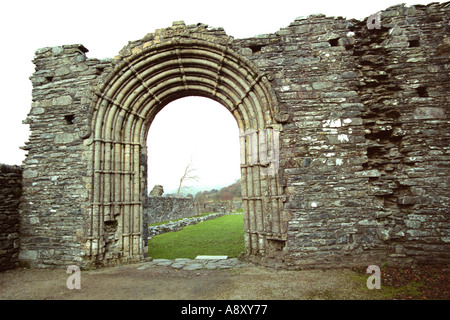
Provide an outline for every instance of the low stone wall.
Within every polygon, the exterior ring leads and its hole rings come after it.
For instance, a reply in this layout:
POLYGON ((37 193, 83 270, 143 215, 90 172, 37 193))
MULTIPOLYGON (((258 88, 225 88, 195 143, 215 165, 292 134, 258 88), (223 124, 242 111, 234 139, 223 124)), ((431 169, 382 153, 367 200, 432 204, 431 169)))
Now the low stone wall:
POLYGON ((234 212, 240 208, 242 208, 242 202, 240 201, 221 201, 219 202, 214 202, 202 204, 198 204, 197 202, 196 206, 198 207, 197 211, 203 213, 216 212, 225 213, 229 213, 234 212))
POLYGON ((233 212, 242 207, 242 203, 239 201, 225 201, 201 204, 197 203, 194 199, 187 198, 155 196, 148 196, 147 202, 144 206, 145 214, 144 225, 152 224, 160 222, 190 217, 206 213, 220 213, 227 214, 233 212))
POLYGON ((214 219, 226 215, 223 213, 212 213, 212 214, 205 216, 189 218, 185 218, 181 220, 166 223, 161 225, 153 226, 148 226, 149 237, 154 236, 165 233, 178 231, 187 226, 196 224, 200 222, 214 219))
POLYGON ((147 202, 144 209, 145 213, 148 218, 148 224, 152 224, 160 222, 195 216, 195 215, 199 214, 196 209, 195 202, 193 199, 186 198, 151 196, 147 198, 147 202))
POLYGON ((20 199, 22 191, 22 168, 19 166, 12 166, 0 164, 0 271, 6 270, 16 267, 18 264, 19 246, 19 215, 18 208, 20 203, 20 199))

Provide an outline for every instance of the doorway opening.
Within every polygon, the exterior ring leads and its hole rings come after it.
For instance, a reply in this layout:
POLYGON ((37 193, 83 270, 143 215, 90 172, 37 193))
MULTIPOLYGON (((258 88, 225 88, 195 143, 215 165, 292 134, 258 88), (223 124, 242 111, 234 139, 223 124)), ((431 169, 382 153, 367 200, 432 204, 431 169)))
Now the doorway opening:
POLYGON ((217 102, 207 98, 190 96, 178 99, 168 104, 156 115, 150 127, 147 138, 147 182, 147 187, 150 193, 145 210, 148 214, 149 236, 148 248, 149 256, 156 258, 193 258, 197 255, 223 255, 234 257, 245 251, 240 178, 240 150, 239 129, 235 119, 227 109, 217 102), (194 226, 180 231, 186 223, 194 226), (198 221, 208 220, 197 226, 198 221))

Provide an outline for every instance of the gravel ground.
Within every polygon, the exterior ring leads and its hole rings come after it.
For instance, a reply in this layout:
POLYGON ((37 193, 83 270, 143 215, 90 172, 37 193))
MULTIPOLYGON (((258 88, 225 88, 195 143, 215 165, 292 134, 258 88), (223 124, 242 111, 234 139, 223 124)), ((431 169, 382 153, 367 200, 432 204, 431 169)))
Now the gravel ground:
POLYGON ((343 300, 352 299, 375 299, 374 290, 368 290, 365 284, 351 279, 352 272, 348 270, 311 270, 293 271, 279 270, 256 266, 242 268, 207 270, 184 270, 176 269, 165 266, 154 266, 142 268, 143 263, 81 272, 81 289, 68 290, 66 283, 69 276, 65 270, 31 269, 17 269, 0 272, 0 300, 7 300, 119 300, 241 300, 288 300, 333 299, 343 300))

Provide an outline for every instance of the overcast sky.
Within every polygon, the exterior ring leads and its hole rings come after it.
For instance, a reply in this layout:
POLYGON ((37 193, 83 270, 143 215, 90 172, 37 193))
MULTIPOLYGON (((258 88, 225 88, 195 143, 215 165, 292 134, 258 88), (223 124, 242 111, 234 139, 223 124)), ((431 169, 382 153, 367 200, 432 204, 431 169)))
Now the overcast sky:
MULTIPOLYGON (((113 57, 130 41, 140 39, 157 29, 171 26, 173 21, 183 20, 188 24, 205 23, 212 27, 223 27, 228 35, 238 38, 252 37, 259 34, 272 33, 290 24, 296 17, 319 13, 334 16, 363 19, 390 6, 403 2, 409 5, 418 3, 425 4, 433 1, 378 0, 341 1, 337 0, 291 1, 286 0, 258 1, 231 0, 223 1, 204 1, 186 0, 182 1, 146 0, 106 1, 84 0, 69 1, 63 0, 46 0, 22 1, 0 1, 0 28, 1 36, 0 65, 1 69, 0 86, 0 134, 1 140, 0 163, 21 164, 26 153, 18 148, 28 140, 28 126, 22 124, 31 106, 31 83, 29 79, 35 69, 31 61, 37 48, 81 43, 88 49, 87 58, 102 58, 113 57)), ((167 184, 166 191, 177 184, 179 172, 183 170, 192 155, 188 151, 193 150, 194 163, 206 185, 211 180, 213 171, 217 173, 216 181, 228 180, 232 182, 239 177, 239 148, 237 140, 237 125, 225 118, 229 118, 214 101, 207 114, 203 103, 191 98, 175 106, 168 105, 155 120, 155 128, 151 128, 150 136, 162 136, 168 140, 156 141, 149 156, 155 161, 158 155, 164 155, 163 162, 155 162, 158 170, 151 171, 150 182, 167 184), (178 130, 173 121, 177 116, 185 125, 193 115, 213 119, 216 136, 200 123, 178 130), (200 151, 217 152, 216 161, 212 158, 206 162, 207 156, 200 151), (214 150, 214 141, 220 141, 223 151, 214 150), (194 134, 194 129, 199 129, 203 138, 194 135, 188 138, 188 134, 194 134), (217 160, 233 164, 226 168, 217 160), (163 182, 157 173, 164 173, 166 178, 163 182), (164 119, 171 119, 167 124, 157 122, 164 119), (175 169, 172 162, 178 159, 178 165, 175 169), (189 111, 182 114, 179 107, 189 111), (206 147, 197 145, 207 141, 206 147), (187 147, 189 141, 195 144, 187 147), (180 150, 175 155, 173 150, 180 150)))

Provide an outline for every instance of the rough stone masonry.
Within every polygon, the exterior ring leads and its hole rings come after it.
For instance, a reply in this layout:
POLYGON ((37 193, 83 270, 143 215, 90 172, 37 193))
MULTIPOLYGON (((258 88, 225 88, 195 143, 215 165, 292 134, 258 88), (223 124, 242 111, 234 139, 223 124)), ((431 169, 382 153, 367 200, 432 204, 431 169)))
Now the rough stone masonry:
POLYGON ((20 240, 19 231, 19 213, 18 209, 22 191, 22 169, 18 166, 10 166, 1 164, 0 167, 0 246, 0 271, 1 271, 13 268, 18 265, 19 245, 20 240))
POLYGON ((277 32, 244 39, 233 39, 223 29, 177 22, 126 45, 114 59, 99 60, 85 56, 88 50, 80 44, 41 48, 35 52, 31 111, 25 121, 32 132, 24 148, 28 153, 23 165, 23 191, 20 209, 20 260, 34 267, 52 267, 76 264, 83 267, 138 261, 145 256, 144 247, 142 202, 146 193, 146 133, 155 115, 168 103, 183 96, 200 95, 219 101, 235 117, 241 132, 241 164, 246 251, 248 260, 279 264, 287 268, 330 267, 391 263, 401 265, 449 262, 449 107, 450 3, 390 7, 379 14, 379 26, 364 21, 319 15, 299 18, 277 32), (278 169, 274 175, 263 171, 269 164, 249 158, 254 147, 261 152, 279 152, 278 169), (279 150, 268 150, 275 145, 274 132, 279 134, 279 150))

